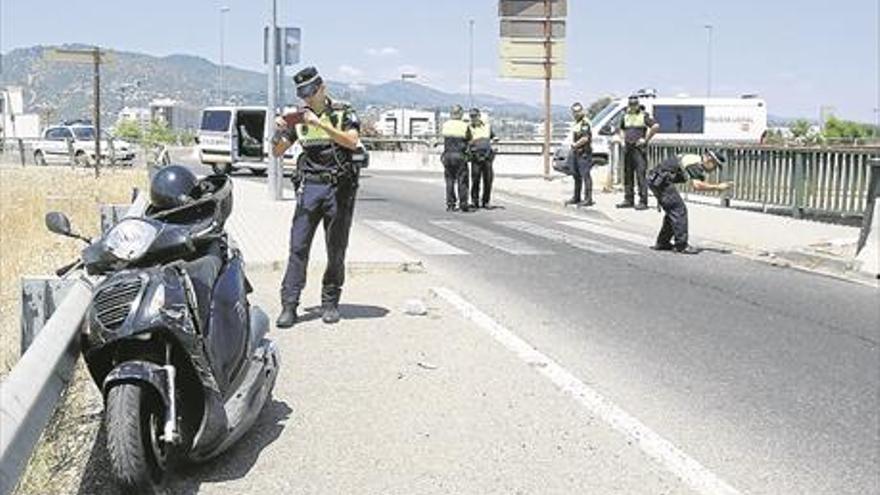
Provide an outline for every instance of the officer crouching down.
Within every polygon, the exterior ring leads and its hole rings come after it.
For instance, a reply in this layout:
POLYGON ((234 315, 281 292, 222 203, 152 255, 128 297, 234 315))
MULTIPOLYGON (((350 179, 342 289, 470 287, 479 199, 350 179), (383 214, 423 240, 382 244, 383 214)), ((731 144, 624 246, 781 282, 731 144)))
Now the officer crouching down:
POLYGON ((322 318, 325 323, 336 323, 340 318, 338 307, 345 275, 345 256, 353 214, 358 180, 358 170, 353 160, 353 152, 358 149, 360 125, 356 114, 349 105, 330 100, 322 79, 315 68, 307 67, 293 77, 297 94, 306 104, 303 110, 276 119, 276 132, 273 138, 273 155, 280 158, 294 142, 299 141, 303 149, 303 156, 296 171, 295 182, 300 188, 290 234, 289 259, 281 290, 282 310, 276 323, 279 328, 288 328, 296 323, 301 293, 306 284, 307 266, 311 244, 318 225, 323 223, 326 237, 327 264, 322 283, 322 318))
POLYGON ((707 174, 724 165, 725 159, 715 151, 708 151, 701 156, 694 154, 681 154, 668 159, 650 171, 647 176, 648 186, 656 197, 660 206, 665 213, 663 224, 653 249, 661 251, 675 251, 684 254, 696 254, 700 252, 688 244, 688 212, 685 204, 674 184, 691 181, 696 191, 724 191, 733 186, 732 182, 712 184, 706 182, 707 174))

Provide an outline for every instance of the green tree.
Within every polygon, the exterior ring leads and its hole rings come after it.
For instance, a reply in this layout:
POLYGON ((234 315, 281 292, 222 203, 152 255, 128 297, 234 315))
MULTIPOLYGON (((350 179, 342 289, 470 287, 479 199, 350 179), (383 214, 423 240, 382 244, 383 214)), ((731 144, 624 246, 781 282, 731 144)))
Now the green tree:
POLYGON ((850 121, 840 120, 833 116, 826 121, 823 137, 830 139, 864 139, 876 136, 876 130, 873 126, 850 121))
POLYGON ((114 136, 125 140, 138 142, 143 138, 143 131, 138 123, 134 120, 126 119, 119 122, 115 129, 114 136))
POLYGON ((168 128, 167 123, 161 119, 156 119, 151 122, 144 134, 144 141, 148 144, 171 144, 175 142, 176 135, 172 130, 168 128))

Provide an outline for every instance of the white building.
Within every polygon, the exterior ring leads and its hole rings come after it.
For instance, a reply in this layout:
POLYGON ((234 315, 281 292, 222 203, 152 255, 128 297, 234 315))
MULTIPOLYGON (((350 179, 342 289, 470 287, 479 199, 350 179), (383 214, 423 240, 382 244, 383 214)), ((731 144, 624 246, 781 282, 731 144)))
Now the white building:
POLYGON ((40 136, 40 119, 38 114, 24 114, 23 91, 21 87, 9 86, 11 87, 0 87, 0 139, 25 138, 36 138, 40 136))
POLYGON ((200 116, 201 112, 196 108, 182 102, 167 98, 154 99, 150 104, 150 120, 162 120, 167 124, 169 129, 177 131, 182 130, 189 130, 193 131, 198 130, 200 123, 200 116))
POLYGON ((382 112, 377 123, 377 131, 384 136, 431 136, 437 134, 437 117, 436 112, 402 108, 398 108, 382 112))
POLYGON ((125 107, 119 112, 117 120, 117 125, 124 121, 131 121, 136 123, 143 128, 149 124, 151 119, 151 111, 149 108, 137 107, 125 107))

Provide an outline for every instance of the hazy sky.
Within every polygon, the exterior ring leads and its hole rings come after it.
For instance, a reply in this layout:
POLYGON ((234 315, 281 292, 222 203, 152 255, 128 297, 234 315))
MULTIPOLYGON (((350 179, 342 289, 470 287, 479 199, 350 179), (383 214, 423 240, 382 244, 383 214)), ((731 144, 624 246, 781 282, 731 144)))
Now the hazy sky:
MULTIPOLYGON (((706 93, 707 23, 714 25, 713 93, 719 95, 762 94, 774 115, 817 117, 820 105, 832 105, 841 117, 873 122, 878 104, 878 29, 880 0, 719 1, 715 0, 630 1, 626 3, 569 0, 567 64, 570 79, 553 84, 556 104, 578 99, 588 102, 606 93, 623 94, 640 87, 656 87, 661 93, 702 95, 706 93)), ((542 101, 542 82, 498 79, 498 24, 496 0, 278 0, 280 24, 302 26, 304 63, 313 64, 333 79, 352 82, 379 82, 397 78, 402 71, 418 73, 421 82, 446 91, 467 91, 468 18, 476 21, 475 90, 533 103, 542 101)), ((268 18, 271 0, 0 0, 2 51, 31 45, 79 42, 158 55, 188 53, 219 61, 220 5, 231 8, 226 18, 226 62, 233 66, 261 70, 261 30, 268 18)))

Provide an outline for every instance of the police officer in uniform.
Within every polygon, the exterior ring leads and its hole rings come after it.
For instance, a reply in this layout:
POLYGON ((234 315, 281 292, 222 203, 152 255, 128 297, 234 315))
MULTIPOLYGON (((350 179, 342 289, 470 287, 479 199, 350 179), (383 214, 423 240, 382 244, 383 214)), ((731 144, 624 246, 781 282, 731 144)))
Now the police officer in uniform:
POLYGON ((444 166, 444 171, 446 186, 446 201, 447 211, 455 211, 458 207, 463 212, 471 211, 468 205, 469 195, 467 149, 471 139, 471 132, 469 126, 463 119, 463 108, 456 104, 451 110, 450 119, 443 124, 441 133, 444 140, 444 150, 441 156, 441 160, 444 166), (458 190, 458 195, 456 198, 456 186, 458 190))
POLYGON ((345 275, 344 261, 352 219, 358 182, 358 171, 352 160, 352 151, 358 147, 360 126, 357 115, 349 105, 332 100, 320 75, 314 67, 307 67, 293 77, 297 94, 306 104, 304 110, 277 118, 273 147, 273 155, 279 157, 297 140, 303 148, 303 156, 297 167, 295 184, 300 188, 290 234, 289 259, 281 290, 282 310, 276 323, 279 328, 289 328, 297 322, 297 308, 306 280, 308 258, 313 237, 319 224, 323 224, 326 238, 327 264, 322 283, 322 320, 326 323, 336 323, 340 318, 338 307, 345 275))
POLYGON ((624 142, 624 179, 625 197, 623 202, 617 205, 618 208, 634 208, 640 210, 646 210, 648 201, 648 188, 646 184, 646 171, 647 167, 646 150, 648 144, 655 133, 659 130, 659 126, 650 115, 640 104, 637 96, 633 95, 629 97, 627 108, 620 127, 621 138, 624 142), (639 203, 635 205, 634 183, 637 179, 639 194, 639 203))
POLYGON ((582 104, 578 102, 573 104, 571 109, 574 120, 572 127, 571 166, 574 183, 574 193, 572 198, 566 202, 566 205, 576 205, 586 207, 594 205, 592 197, 592 180, 591 176, 592 160, 592 134, 591 125, 582 104), (581 201, 581 196, 582 187, 584 192, 583 201, 581 201))
POLYGON ((469 149, 469 154, 471 162, 471 191, 472 207, 490 209, 492 184, 494 177, 493 164, 495 153, 491 143, 495 139, 495 135, 488 123, 482 121, 480 109, 472 108, 469 113, 471 121, 469 127, 471 138, 469 149), (482 197, 480 192, 482 180, 482 197))
POLYGON ((730 182, 715 184, 706 183, 706 175, 717 168, 722 168, 725 159, 715 151, 707 151, 704 155, 684 154, 671 157, 650 171, 647 176, 649 187, 656 197, 660 206, 665 213, 663 224, 653 249, 660 251, 674 251, 684 254, 695 254, 699 252, 688 244, 688 215, 686 206, 674 184, 691 181, 696 191, 726 191, 734 184, 730 182))

